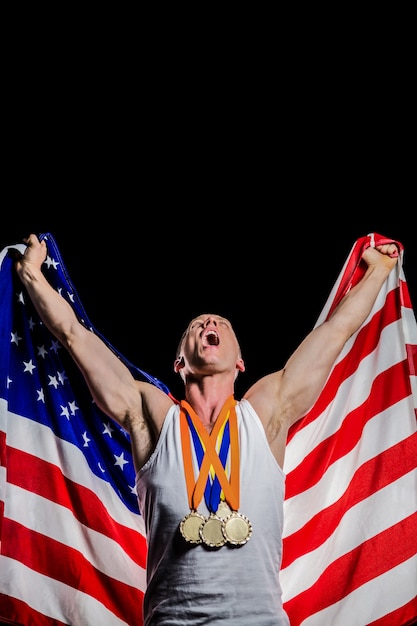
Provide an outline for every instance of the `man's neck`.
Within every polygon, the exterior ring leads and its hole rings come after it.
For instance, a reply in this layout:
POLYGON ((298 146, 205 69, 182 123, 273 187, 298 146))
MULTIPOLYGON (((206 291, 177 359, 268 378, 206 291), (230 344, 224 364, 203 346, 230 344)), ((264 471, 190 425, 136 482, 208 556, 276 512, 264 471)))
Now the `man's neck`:
POLYGON ((186 386, 185 394, 185 398, 197 415, 207 430, 210 433, 225 403, 234 392, 233 385, 227 384, 203 384, 191 383, 186 386))

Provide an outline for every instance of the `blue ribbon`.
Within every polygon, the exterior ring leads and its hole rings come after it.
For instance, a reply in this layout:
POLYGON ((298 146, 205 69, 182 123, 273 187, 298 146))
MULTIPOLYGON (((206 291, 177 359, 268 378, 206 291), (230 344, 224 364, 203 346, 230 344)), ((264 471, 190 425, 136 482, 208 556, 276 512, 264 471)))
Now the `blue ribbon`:
MULTIPOLYGON (((217 475, 215 475, 212 483, 211 481, 209 472, 206 484, 204 494, 206 504, 209 510, 215 513, 219 507, 221 491, 221 486, 217 475)), ((199 436, 191 419, 187 411, 186 415, 188 423, 192 436, 195 452, 200 470, 205 452, 199 436)), ((229 421, 227 421, 225 427, 219 453, 219 458, 224 468, 226 464, 227 456, 230 445, 230 432, 229 421)))

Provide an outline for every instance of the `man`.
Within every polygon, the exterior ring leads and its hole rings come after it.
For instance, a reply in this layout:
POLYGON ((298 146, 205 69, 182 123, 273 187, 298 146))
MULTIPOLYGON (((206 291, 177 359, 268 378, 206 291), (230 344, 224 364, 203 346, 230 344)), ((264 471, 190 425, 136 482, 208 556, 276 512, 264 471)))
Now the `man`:
MULTIPOLYGON (((282 605, 279 571, 281 562, 284 486, 283 464, 288 429, 309 410, 318 397, 343 346, 365 321, 385 280, 397 262, 398 252, 394 243, 367 249, 362 256, 368 267, 361 281, 349 291, 328 320, 310 332, 280 371, 264 376, 249 389, 240 401, 234 399, 235 377, 246 368, 231 323, 219 315, 206 313, 191 321, 180 342, 174 365, 184 382, 186 398, 178 404, 154 385, 134 379, 126 367, 99 337, 79 323, 71 307, 48 283, 41 270, 46 254, 46 243, 32 234, 26 241, 26 252, 16 263, 16 269, 43 322, 70 353, 83 374, 97 405, 130 434, 136 471, 139 506, 145 521, 148 545, 147 586, 143 607, 145 626, 193 626, 205 624, 212 626, 282 626, 290 624, 282 605)), ((277 332, 275 320, 270 319, 270 332, 277 332)))

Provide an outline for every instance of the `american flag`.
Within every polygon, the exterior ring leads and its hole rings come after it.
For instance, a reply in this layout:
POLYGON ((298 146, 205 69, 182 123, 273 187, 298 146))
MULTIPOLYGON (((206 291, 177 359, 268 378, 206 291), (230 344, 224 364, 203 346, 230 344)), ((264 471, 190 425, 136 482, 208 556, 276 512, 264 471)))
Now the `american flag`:
MULTIPOLYGON (((68 355, 42 324, 13 269, 13 261, 6 248, 0 255, 0 390, 0 618, 9 623, 36 626, 98 626, 141 625, 145 578, 146 544, 143 521, 136 501, 134 472, 128 435, 95 406, 80 374, 68 355)), ((402 267, 403 246, 400 263, 389 279, 364 327, 352 338, 337 363, 320 398, 306 417, 290 432, 285 467, 287 474, 283 560, 281 576, 285 604, 292 626, 403 626, 417 614, 417 557, 416 324, 402 267)), ((47 233, 48 257, 43 269, 49 281, 73 306, 80 320, 97 335, 81 304, 51 233, 47 233)), ((357 241, 317 323, 326 317, 343 294, 361 275, 360 253, 371 238, 357 241)), ((102 337, 138 378, 150 381, 169 394, 167 386, 129 362, 102 337)))
MULTIPOLYGON (((289 435, 284 467, 287 476, 284 516, 283 558, 281 574, 285 606, 293 626, 399 626, 416 623, 417 610, 417 326, 403 269, 404 247, 398 242, 400 258, 381 291, 370 315, 359 331, 351 337, 338 359, 318 400, 306 416, 294 426, 289 435)), ((372 233, 355 242, 317 323, 324 321, 347 291, 362 277, 365 267, 361 257, 366 246, 387 242, 381 235, 372 233)))
MULTIPOLYGON (((129 438, 121 428, 98 409, 77 369, 67 353, 43 325, 14 270, 9 246, 0 256, 0 334, 1 338, 0 383, 0 618, 15 624, 42 626, 69 624, 73 626, 141 626, 147 548, 142 517, 139 512, 135 489, 135 478, 129 438)), ((80 320, 94 331, 67 272, 53 236, 49 233, 39 236, 47 241, 48 255, 43 269, 49 281, 73 306, 80 320)), ((124 360, 134 375, 155 384, 168 393, 166 385, 124 360)))

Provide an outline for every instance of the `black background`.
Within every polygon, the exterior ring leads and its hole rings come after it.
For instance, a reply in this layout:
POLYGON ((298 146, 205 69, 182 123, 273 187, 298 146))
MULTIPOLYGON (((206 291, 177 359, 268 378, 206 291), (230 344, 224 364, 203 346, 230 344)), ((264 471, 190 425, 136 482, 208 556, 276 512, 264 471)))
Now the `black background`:
POLYGON ((318 38, 309 29, 309 19, 281 26, 279 35, 262 36, 268 18, 260 31, 224 33, 200 46, 196 34, 168 42, 163 39, 167 26, 148 25, 156 38, 150 48, 129 37, 115 45, 107 30, 85 33, 77 26, 75 40, 67 32, 53 31, 19 55, 19 37, 14 46, 13 66, 5 64, 1 248, 20 240, 30 232, 53 233, 74 284, 93 324, 110 342, 135 364, 165 382, 178 397, 183 387, 171 369, 178 340, 189 319, 202 312, 216 312, 230 318, 239 338, 248 370, 238 379, 238 395, 261 375, 280 368, 317 319, 353 245, 357 239, 373 231, 400 241, 405 247, 404 268, 414 304, 417 300, 417 257, 415 144, 416 140, 414 74, 407 36, 392 38, 362 17, 353 29, 331 29, 318 38), (287 27, 290 45, 283 35, 287 27))

